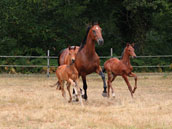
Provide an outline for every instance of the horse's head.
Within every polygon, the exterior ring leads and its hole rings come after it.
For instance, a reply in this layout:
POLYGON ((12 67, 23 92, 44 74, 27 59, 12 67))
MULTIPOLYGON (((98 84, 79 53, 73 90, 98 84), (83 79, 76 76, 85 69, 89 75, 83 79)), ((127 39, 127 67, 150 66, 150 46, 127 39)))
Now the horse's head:
POLYGON ((68 57, 70 61, 70 64, 75 62, 75 58, 77 53, 78 52, 74 50, 76 50, 76 46, 70 46, 68 47, 69 51, 69 57, 68 57))
POLYGON ((135 51, 134 48, 134 43, 131 44, 127 43, 125 51, 127 54, 133 58, 137 57, 136 56, 135 52, 133 51, 135 51))
POLYGON ((90 30, 90 32, 89 32, 91 36, 94 41, 97 41, 98 45, 103 45, 104 41, 104 40, 102 36, 102 31, 101 33, 102 30, 98 24, 95 24, 95 26, 94 24, 90 30))

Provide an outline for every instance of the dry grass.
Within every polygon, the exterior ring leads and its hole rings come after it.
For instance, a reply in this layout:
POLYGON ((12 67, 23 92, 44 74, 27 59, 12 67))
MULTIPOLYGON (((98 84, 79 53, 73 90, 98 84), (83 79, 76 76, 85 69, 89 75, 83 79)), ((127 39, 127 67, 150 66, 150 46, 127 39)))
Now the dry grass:
MULTIPOLYGON (((138 88, 134 95, 134 99, 132 99, 126 85, 123 80, 119 77, 113 82, 113 86, 115 89, 116 94, 116 98, 103 98, 101 95, 103 89, 102 84, 100 77, 96 76, 88 76, 88 101, 84 103, 85 107, 83 109, 78 102, 69 103, 63 99, 61 95, 61 91, 57 91, 53 88, 49 87, 50 84, 54 84, 56 82, 56 78, 54 77, 47 78, 42 76, 30 76, 32 77, 24 76, 16 76, 12 77, 0 75, 0 129, 172 129, 172 75, 164 76, 161 75, 157 76, 139 76, 138 84, 138 88)), ((133 78, 129 81, 134 84, 133 78)), ((82 85, 80 81, 80 86, 82 85)))

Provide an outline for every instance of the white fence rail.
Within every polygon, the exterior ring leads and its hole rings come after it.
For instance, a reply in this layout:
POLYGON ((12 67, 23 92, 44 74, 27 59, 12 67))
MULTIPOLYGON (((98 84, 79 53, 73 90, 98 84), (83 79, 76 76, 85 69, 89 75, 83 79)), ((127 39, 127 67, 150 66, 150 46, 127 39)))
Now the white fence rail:
MULTIPOLYGON (((58 59, 58 56, 50 56, 50 52, 49 49, 47 52, 47 56, 0 56, 0 60, 2 58, 32 58, 37 59, 35 58, 40 59, 38 58, 46 59, 47 61, 47 65, 16 65, 0 64, 0 67, 16 67, 31 68, 36 68, 47 67, 47 75, 49 78, 49 68, 52 67, 56 67, 59 65, 50 65, 50 59, 58 59)), ((157 67, 166 68, 171 66, 169 65, 150 65, 152 66, 146 65, 142 65, 144 66, 134 66, 132 67, 139 68, 159 68, 157 67)), ((172 55, 156 55, 154 56, 137 56, 137 58, 172 58, 172 55)), ((122 56, 112 56, 113 55, 113 51, 111 48, 111 56, 104 56, 100 56, 100 59, 107 59, 113 57, 121 58, 120 57, 122 56)))

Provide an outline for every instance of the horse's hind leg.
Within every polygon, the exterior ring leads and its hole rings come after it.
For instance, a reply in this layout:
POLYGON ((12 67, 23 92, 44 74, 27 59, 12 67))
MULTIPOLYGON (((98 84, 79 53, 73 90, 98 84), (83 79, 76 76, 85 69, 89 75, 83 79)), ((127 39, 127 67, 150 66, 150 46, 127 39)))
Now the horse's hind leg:
POLYGON ((128 80, 127 75, 123 74, 122 76, 124 79, 127 85, 132 97, 133 97, 132 87, 131 86, 128 80))
POLYGON ((116 77, 117 76, 113 74, 113 73, 109 71, 107 72, 108 76, 108 82, 107 80, 108 86, 108 97, 110 97, 110 87, 112 91, 112 96, 115 97, 115 95, 114 90, 112 86, 112 83, 116 77))
MULTIPOLYGON (((112 83, 115 79, 116 77, 117 76, 112 73, 112 77, 113 75, 111 82, 112 83)), ((113 88, 111 84, 112 96, 115 97, 114 89, 113 88)))
POLYGON ((135 93, 135 91, 137 88, 137 78, 136 74, 132 73, 128 76, 133 77, 134 77, 135 81, 135 86, 132 92, 133 93, 135 93))
POLYGON ((75 86, 78 93, 79 99, 82 106, 83 106, 82 97, 81 98, 82 92, 81 94, 82 90, 81 92, 79 85, 78 87, 79 80, 75 80, 75 86))
POLYGON ((104 90, 102 94, 102 96, 107 97, 107 93, 106 88, 107 88, 106 84, 105 75, 102 71, 101 67, 99 66, 97 70, 96 69, 96 73, 98 73, 101 77, 103 81, 103 86, 104 90))
POLYGON ((69 102, 68 100, 69 104, 72 100, 71 91, 70 93, 70 88, 71 82, 69 80, 67 83, 67 88, 69 95, 69 102))
POLYGON ((66 100, 66 94, 64 88, 64 80, 63 82, 59 82, 61 88, 62 94, 62 95, 66 100))

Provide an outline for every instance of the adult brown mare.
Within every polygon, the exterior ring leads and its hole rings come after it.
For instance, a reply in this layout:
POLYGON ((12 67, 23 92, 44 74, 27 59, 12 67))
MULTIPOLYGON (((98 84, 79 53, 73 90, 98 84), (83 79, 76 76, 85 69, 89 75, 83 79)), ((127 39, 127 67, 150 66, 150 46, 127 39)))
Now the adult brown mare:
POLYGON ((95 49, 95 42, 99 43, 97 44, 99 45, 103 45, 104 41, 102 35, 100 26, 98 24, 94 24, 90 27, 88 27, 86 35, 83 42, 82 43, 78 52, 76 56, 76 58, 75 65, 78 71, 80 76, 82 77, 84 93, 83 97, 86 101, 87 99, 87 90, 86 75, 90 74, 94 72, 98 73, 102 78, 104 86, 103 96, 106 96, 107 92, 106 90, 106 86, 105 77, 100 66, 100 61, 99 57, 96 52, 95 49))
POLYGON ((76 53, 75 53, 71 51, 69 51, 69 59, 70 63, 69 61, 70 64, 69 65, 65 64, 58 67, 56 71, 56 75, 58 79, 58 82, 55 84, 57 84, 57 88, 60 87, 62 92, 62 96, 65 98, 64 82, 66 81, 67 83, 67 88, 69 95, 70 99, 69 97, 69 102, 73 101, 72 100, 72 98, 70 90, 70 87, 71 83, 74 87, 74 88, 77 95, 77 92, 80 98, 81 105, 83 105, 82 102, 82 100, 79 86, 78 85, 79 78, 77 69, 75 67, 75 59, 76 53))
POLYGON ((107 80, 108 86, 108 97, 110 97, 110 87, 112 90, 112 96, 115 96, 114 91, 112 85, 112 83, 116 77, 117 76, 122 76, 126 83, 130 92, 132 97, 133 97, 133 93, 134 93, 137 87, 137 78, 136 74, 135 74, 132 72, 133 68, 130 63, 130 56, 132 57, 136 57, 136 55, 134 51, 134 43, 132 44, 127 43, 127 44, 123 52, 122 59, 120 60, 116 58, 112 58, 108 60, 104 63, 104 69, 106 70, 108 77, 108 82, 107 80), (135 86, 133 90, 132 89, 132 88, 128 80, 127 76, 132 77, 134 77, 135 81, 135 86))
POLYGON ((70 53, 74 53, 76 56, 77 51, 78 53, 79 47, 80 46, 69 46, 69 47, 64 49, 59 53, 58 64, 59 65, 67 64, 68 66, 70 63, 70 53))

